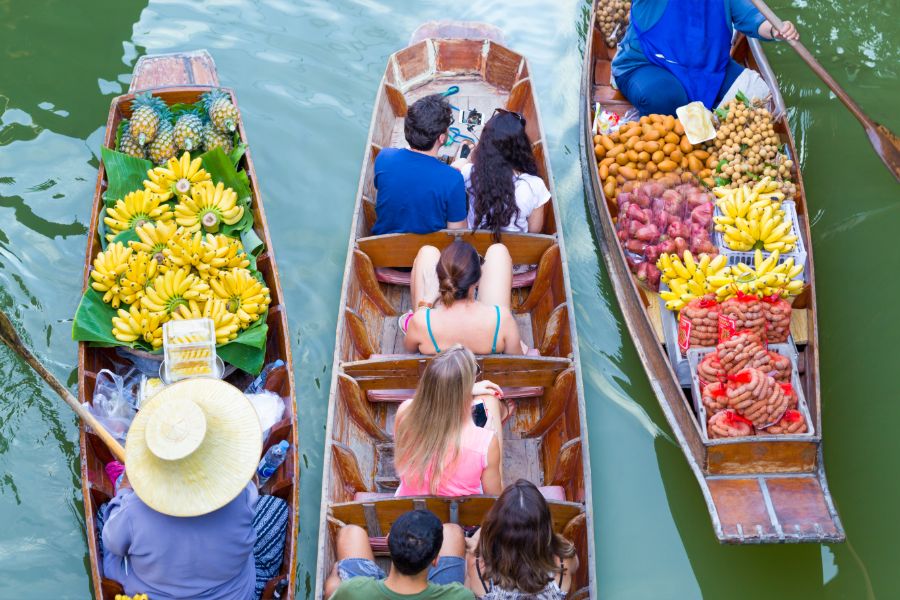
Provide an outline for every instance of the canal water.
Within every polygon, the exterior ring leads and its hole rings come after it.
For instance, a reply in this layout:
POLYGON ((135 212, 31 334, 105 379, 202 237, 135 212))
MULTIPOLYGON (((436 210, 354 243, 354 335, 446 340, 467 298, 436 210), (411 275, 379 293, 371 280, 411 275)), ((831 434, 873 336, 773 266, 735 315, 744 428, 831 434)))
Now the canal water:
MULTIPOLYGON (((810 202, 819 301, 825 460, 831 489, 848 535, 845 544, 747 547, 722 547, 715 541, 703 499, 655 399, 624 326, 588 223, 578 149, 579 80, 589 5, 582 0, 489 0, 461 3, 392 0, 116 1, 0 0, 0 305, 25 332, 28 343, 59 378, 75 387, 76 350, 69 330, 80 292, 84 251, 100 146, 111 98, 126 91, 134 61, 143 54, 206 48, 215 56, 222 84, 236 89, 251 143, 287 301, 295 362, 302 439, 299 597, 312 593, 328 386, 338 302, 353 203, 375 92, 389 54, 404 45, 417 24, 435 19, 481 20, 502 27, 510 46, 528 56, 542 110, 569 253, 590 428, 598 587, 607 599, 727 598, 896 598, 900 593, 900 571, 896 564, 900 404, 897 400, 900 273, 898 186, 874 155, 856 122, 787 47, 768 47, 791 114, 810 202)), ((76 420, 67 408, 9 351, 0 351, 0 598, 88 598, 90 594, 80 486, 76 420)), ((809 48, 875 119, 900 132, 897 110, 900 22, 896 0, 866 2, 778 0, 773 8, 796 22, 809 48)))

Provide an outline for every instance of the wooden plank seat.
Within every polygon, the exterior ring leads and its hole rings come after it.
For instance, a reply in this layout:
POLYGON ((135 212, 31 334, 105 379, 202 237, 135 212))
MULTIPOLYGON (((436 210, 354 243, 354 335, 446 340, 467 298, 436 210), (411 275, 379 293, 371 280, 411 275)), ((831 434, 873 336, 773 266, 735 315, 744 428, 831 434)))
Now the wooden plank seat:
MULTIPOLYGON (((389 234, 359 238, 356 243, 358 249, 366 254, 375 268, 411 267, 419 250, 426 245, 431 245, 441 250, 458 239, 470 243, 482 256, 494 242, 491 232, 486 231, 458 230, 443 230, 430 234, 389 234)), ((556 243, 556 236, 543 234, 503 233, 500 240, 508 249, 514 264, 537 264, 546 250, 556 243)))
MULTIPOLYGON (((376 278, 379 282, 408 287, 410 284, 411 272, 385 267, 375 269, 376 278)), ((512 280, 512 288, 517 289, 533 286, 537 272, 537 268, 514 274, 512 280)))
MULTIPOLYGON (((565 490, 562 486, 539 486, 539 490, 546 500, 551 501, 566 501, 565 490)), ((354 499, 355 502, 371 502, 377 500, 389 499, 395 497, 393 493, 365 492, 355 492, 354 499)))

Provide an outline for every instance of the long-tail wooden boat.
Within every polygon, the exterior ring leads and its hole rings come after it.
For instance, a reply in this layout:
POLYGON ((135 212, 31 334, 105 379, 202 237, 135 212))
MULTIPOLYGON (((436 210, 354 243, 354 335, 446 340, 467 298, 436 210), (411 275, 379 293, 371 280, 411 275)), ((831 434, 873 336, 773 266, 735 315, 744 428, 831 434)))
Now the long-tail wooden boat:
MULTIPOLYGON (((490 231, 442 231, 427 235, 369 235, 375 218, 374 159, 383 146, 405 146, 402 123, 408 104, 423 96, 459 86, 449 101, 460 110, 476 109, 487 120, 498 106, 523 114, 541 177, 554 192, 539 115, 525 58, 504 46, 501 33, 495 28, 479 24, 431 23, 418 29, 409 46, 391 55, 377 94, 357 195, 340 304, 326 434, 316 596, 321 599, 323 582, 335 563, 335 535, 341 525, 354 524, 367 528, 379 561, 386 557, 383 537, 400 514, 415 508, 429 508, 445 521, 467 526, 477 526, 496 498, 488 496, 395 498, 398 481, 393 462, 393 424, 398 402, 410 397, 430 356, 404 353, 396 318, 410 306, 408 280, 388 267, 410 267, 419 248, 428 243, 441 248, 461 237, 483 253, 492 242, 490 231)), ((503 466, 505 484, 522 477, 546 488, 555 526, 577 545, 581 565, 575 576, 572 598, 595 597, 591 483, 584 401, 565 252, 555 197, 541 234, 502 234, 515 263, 538 265, 535 273, 514 281, 513 309, 526 343, 539 349, 541 356, 478 355, 484 377, 504 386, 507 398, 517 397, 517 410, 505 425, 503 466)), ((458 146, 442 151, 453 155, 458 146)))
MULTIPOLYGON (((629 269, 615 233, 616 202, 604 196, 593 151, 592 119, 595 104, 623 116, 631 106, 627 99, 610 84, 610 64, 616 49, 606 46, 597 17, 604 0, 595 0, 587 35, 581 95, 582 159, 585 185, 591 197, 588 203, 605 262, 627 325, 658 401, 701 487, 718 541, 734 544, 841 541, 845 535, 827 486, 822 455, 822 431, 814 268, 806 199, 796 159, 792 178, 797 184, 796 208, 808 257, 805 272, 809 285, 794 301, 791 331, 799 353, 800 380, 813 425, 814 434, 758 438, 706 439, 691 404, 691 390, 683 389, 663 345, 657 298, 638 286, 629 269)), ((777 132, 793 157, 797 156, 779 86, 758 41, 737 35, 732 48, 732 57, 739 63, 759 72, 772 92, 771 108, 777 132)))
MULTIPOLYGON (((293 371, 287 318, 264 211, 250 151, 248 149, 238 165, 248 173, 252 196, 251 206, 254 218, 254 230, 266 247, 256 260, 272 298, 267 319, 268 331, 265 363, 281 359, 285 365, 269 372, 265 388, 279 394, 285 401, 285 417, 272 427, 263 451, 285 439, 291 444, 287 459, 260 492, 283 498, 290 507, 283 563, 279 574, 268 582, 262 598, 295 598, 297 522, 299 498, 299 463, 297 459, 298 439, 293 371)), ((168 104, 197 102, 201 94, 219 86, 216 68, 211 56, 205 50, 195 52, 141 57, 136 65, 128 93, 114 99, 111 104, 104 141, 105 146, 114 148, 118 123, 131 115, 131 102, 138 92, 150 91, 168 104)), ((82 426, 80 432, 81 471, 86 533, 94 598, 101 600, 113 600, 123 590, 119 583, 104 576, 98 545, 96 518, 98 508, 112 498, 113 490, 104 471, 104 465, 113 458, 100 439, 82 426)), ((92 400, 98 372, 123 361, 112 349, 95 347, 80 342, 78 353, 78 383, 81 402, 92 400)), ((101 248, 97 227, 103 202, 102 194, 107 185, 104 166, 101 162, 94 198, 86 256, 83 285, 87 289, 92 261, 101 248)), ((239 371, 227 379, 241 387, 253 378, 239 371)), ((239 118, 238 129, 241 140, 247 144, 246 132, 239 118)), ((226 90, 236 106, 237 102, 232 90, 226 90)))

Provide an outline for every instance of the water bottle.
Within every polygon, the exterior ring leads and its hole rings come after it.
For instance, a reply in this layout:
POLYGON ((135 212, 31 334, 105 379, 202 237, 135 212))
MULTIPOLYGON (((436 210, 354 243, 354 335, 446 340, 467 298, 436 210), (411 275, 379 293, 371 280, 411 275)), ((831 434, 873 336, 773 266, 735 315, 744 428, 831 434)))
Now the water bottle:
POLYGON ((257 475, 259 482, 260 489, 275 472, 278 468, 285 460, 290 445, 285 439, 277 444, 270 447, 260 462, 257 469, 257 475))
POLYGON ((256 394, 263 390, 268 374, 274 369, 285 364, 280 358, 271 363, 265 366, 265 367, 257 377, 245 388, 244 393, 247 394, 256 394))

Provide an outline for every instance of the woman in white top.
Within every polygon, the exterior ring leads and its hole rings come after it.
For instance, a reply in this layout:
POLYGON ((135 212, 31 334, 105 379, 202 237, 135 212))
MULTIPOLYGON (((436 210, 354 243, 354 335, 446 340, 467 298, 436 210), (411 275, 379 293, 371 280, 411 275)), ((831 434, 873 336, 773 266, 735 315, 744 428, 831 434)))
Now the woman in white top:
POLYGON ((485 124, 480 139, 471 156, 471 161, 459 160, 454 164, 464 176, 469 202, 468 227, 474 229, 486 229, 492 231, 496 241, 500 240, 500 231, 537 233, 542 231, 544 223, 544 205, 550 200, 551 194, 537 172, 537 167, 525 129, 526 119, 518 113, 497 109, 491 119, 485 124))

